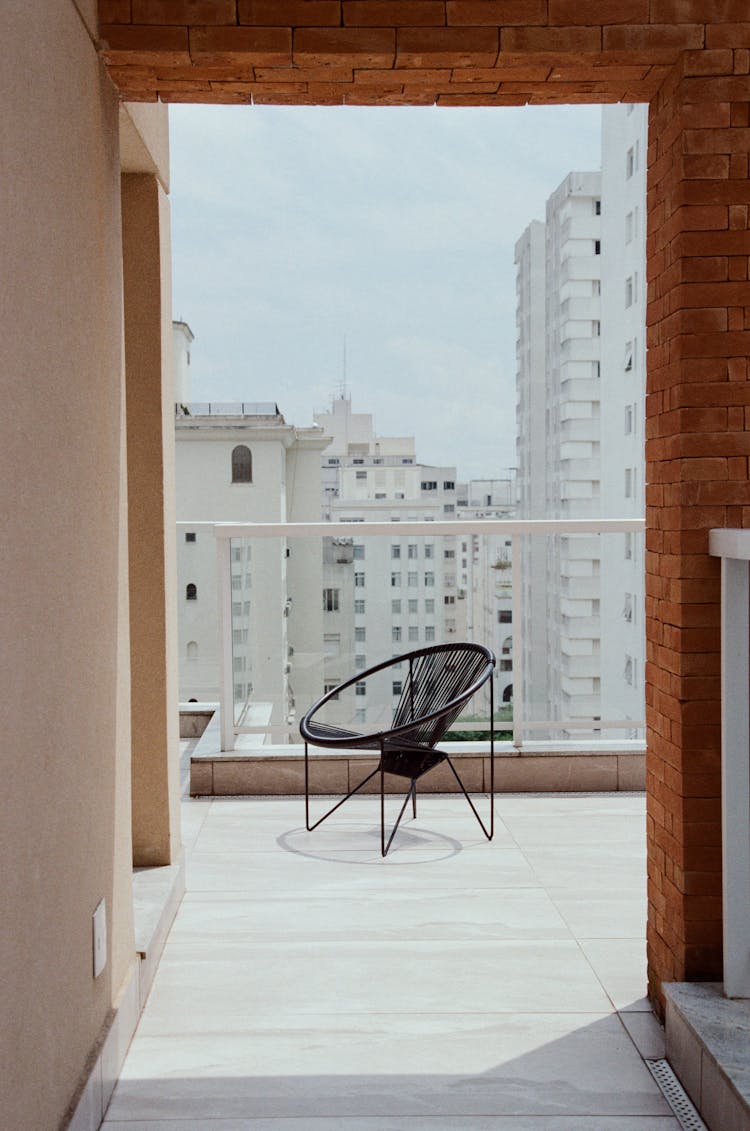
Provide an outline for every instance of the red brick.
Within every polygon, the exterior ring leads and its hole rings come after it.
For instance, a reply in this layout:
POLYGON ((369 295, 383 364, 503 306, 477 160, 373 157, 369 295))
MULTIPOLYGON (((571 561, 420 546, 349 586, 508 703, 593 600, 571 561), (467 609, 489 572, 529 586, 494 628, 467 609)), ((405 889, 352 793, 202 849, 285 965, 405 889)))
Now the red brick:
POLYGON ((716 23, 721 24, 737 20, 746 19, 748 12, 746 0, 685 0, 651 0, 651 19, 655 22, 673 22, 677 23, 692 22, 716 23))
POLYGON ((448 0, 446 7, 447 22, 449 26, 490 26, 495 27, 512 26, 542 25, 547 23, 547 0, 448 0))
MULTIPOLYGON (((293 68, 285 67, 270 68, 266 67, 256 67, 254 71, 256 80, 263 83, 268 82, 273 83, 291 80, 303 82, 311 82, 322 81, 348 83, 352 83, 354 73, 351 67, 337 67, 330 66, 326 67, 293 68)), ((387 75, 391 80, 392 70, 384 70, 377 73, 387 75)))
POLYGON ((215 27, 196 27, 190 29, 190 52, 194 62, 222 64, 234 61, 251 65, 278 66, 291 63, 291 31, 285 28, 215 27))
POLYGON ((127 24, 131 23, 131 4, 130 0, 99 0, 98 9, 98 16, 100 25, 119 23, 123 23, 127 24))
POLYGON ((748 153, 742 154, 732 154, 730 158, 730 178, 735 179, 747 179, 749 170, 748 153))
POLYGON ((682 58, 683 72, 684 76, 703 75, 712 75, 733 74, 734 56, 730 49, 718 49, 716 50, 697 50, 685 52, 682 58))
POLYGON ((500 36, 501 52, 527 51, 532 52, 548 52, 554 55, 560 52, 598 52, 601 47, 601 29, 597 27, 558 27, 550 28, 535 27, 502 28, 500 36))
POLYGON ((445 26, 445 6, 442 0, 343 0, 343 22, 345 26, 397 27, 445 26))
POLYGON ((684 134, 683 151, 687 153, 747 153, 750 149, 750 128, 727 128, 725 129, 710 129, 686 130, 684 134))
POLYGON ((719 24, 706 26, 706 48, 719 48, 723 47, 734 48, 745 48, 750 47, 750 24, 747 20, 747 8, 744 14, 745 18, 744 22, 719 24))
POLYGON ((155 25, 235 25, 237 12, 235 0, 132 0, 132 24, 155 25))
POLYGON ((190 63, 187 28, 177 27, 150 27, 119 25, 100 26, 100 39, 105 57, 111 61, 132 64, 142 63, 146 65, 190 63))
POLYGON ((746 74, 750 73, 750 50, 743 48, 734 51, 734 74, 746 74))
POLYGON ((649 23, 649 0, 549 0, 549 25, 600 25, 649 23))
POLYGON ((498 31, 493 28, 450 28, 398 29, 396 67, 466 67, 471 66, 494 67, 498 52, 498 31))
POLYGON ((240 25, 283 27, 292 28, 302 26, 322 27, 327 26, 339 26, 341 21, 341 5, 339 0, 238 0, 237 7, 240 25))
POLYGON ((296 65, 309 66, 341 65, 343 61, 352 60, 357 67, 390 67, 395 57, 396 32, 392 29, 320 28, 301 28, 294 31, 293 56, 296 65))
MULTIPOLYGON (((392 83, 394 80, 405 86, 410 85, 446 87, 450 84, 453 72, 448 68, 427 70, 412 70, 402 69, 396 72, 392 69, 363 69, 354 71, 354 80, 357 87, 392 83)), ((489 70, 489 74, 496 73, 489 70)), ((496 86, 499 79, 495 79, 496 86)))
POLYGON ((682 124, 686 129, 728 127, 731 123, 730 102, 696 102, 685 104, 682 115, 682 124))
POLYGON ((747 127, 750 123, 750 107, 747 102, 732 102, 730 112, 730 126, 747 127))
POLYGON ((674 58, 679 50, 690 48, 699 48, 703 47, 704 29, 702 24, 692 24, 676 25, 668 24, 632 25, 621 25, 603 28, 603 46, 605 51, 632 51, 636 52, 668 49, 674 51, 674 58))

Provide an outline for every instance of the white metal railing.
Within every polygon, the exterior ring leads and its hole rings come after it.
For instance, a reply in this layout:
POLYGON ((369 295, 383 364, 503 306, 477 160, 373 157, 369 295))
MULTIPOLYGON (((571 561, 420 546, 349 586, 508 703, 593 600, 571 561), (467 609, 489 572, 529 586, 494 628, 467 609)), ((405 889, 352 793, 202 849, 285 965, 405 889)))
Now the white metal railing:
POLYGON ((456 520, 447 521, 258 523, 179 523, 179 528, 212 530, 216 540, 220 638, 220 686, 222 750, 233 750, 235 734, 279 731, 277 727, 251 726, 234 723, 234 684, 232 634, 231 539, 352 538, 387 536, 407 537, 481 535, 498 535, 511 540, 512 588, 512 621, 508 627, 512 638, 513 672, 513 744, 520 748, 527 734, 565 729, 598 732, 605 730, 643 729, 644 719, 534 719, 527 717, 527 698, 524 687, 522 626, 524 617, 522 575, 522 535, 586 535, 644 532, 644 519, 481 520, 456 520))
POLYGON ((750 998, 750 593, 749 573, 750 555, 750 530, 726 530, 710 531, 710 553, 721 558, 721 685, 722 783, 723 939, 724 992, 730 998, 750 998))

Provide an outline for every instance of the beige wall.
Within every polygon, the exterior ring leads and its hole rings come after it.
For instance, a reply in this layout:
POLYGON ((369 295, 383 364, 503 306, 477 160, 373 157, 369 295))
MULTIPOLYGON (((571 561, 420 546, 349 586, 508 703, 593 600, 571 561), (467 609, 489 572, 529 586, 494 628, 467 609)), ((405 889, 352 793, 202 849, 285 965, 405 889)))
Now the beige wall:
POLYGON ((2 525, 0 573, 3 583, 0 665, 0 731, 3 755, 3 788, 0 803, 0 964, 3 986, 0 1032, 0 1122, 14 1131, 49 1131, 59 1126, 135 959, 131 883, 129 625, 124 413, 121 232, 117 97, 94 51, 95 3, 32 4, 8 0, 0 6, 0 47, 3 82, 0 133, 3 172, 0 187, 0 362, 2 525), (108 904, 109 961, 99 979, 92 976, 91 915, 102 896, 108 904))
POLYGON ((179 765, 176 604, 175 600, 174 397, 172 392, 170 271, 168 201, 157 176, 128 172, 122 179, 125 341, 127 403, 131 619, 133 839, 134 863, 140 866, 171 864, 179 847, 178 779, 179 765))

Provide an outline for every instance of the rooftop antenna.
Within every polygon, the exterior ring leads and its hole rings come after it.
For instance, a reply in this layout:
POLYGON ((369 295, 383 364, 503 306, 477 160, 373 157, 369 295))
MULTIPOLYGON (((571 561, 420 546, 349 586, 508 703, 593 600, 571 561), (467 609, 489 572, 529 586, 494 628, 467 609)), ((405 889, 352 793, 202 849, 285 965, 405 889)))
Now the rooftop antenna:
POLYGON ((347 398, 347 345, 346 336, 345 334, 343 340, 342 363, 342 373, 338 388, 338 397, 343 400, 347 398))

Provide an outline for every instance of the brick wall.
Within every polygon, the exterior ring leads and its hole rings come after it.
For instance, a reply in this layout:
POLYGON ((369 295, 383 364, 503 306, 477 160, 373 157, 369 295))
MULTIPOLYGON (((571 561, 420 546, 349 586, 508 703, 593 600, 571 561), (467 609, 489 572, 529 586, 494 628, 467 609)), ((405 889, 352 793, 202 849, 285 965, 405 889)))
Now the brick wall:
POLYGON ((647 556, 646 560, 649 898, 649 977, 652 996, 658 1000, 660 981, 715 979, 721 976, 720 678, 719 563, 707 555, 709 528, 750 526, 748 471, 750 407, 747 358, 750 348, 750 284, 748 280, 750 183, 748 179, 750 54, 746 48, 721 48, 685 54, 651 105, 648 186, 647 556))

